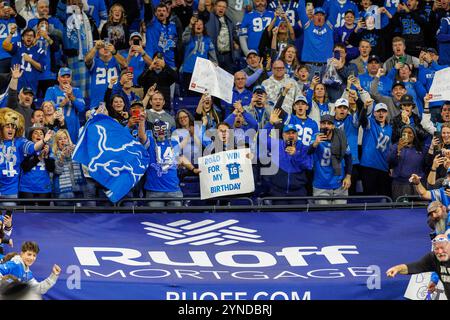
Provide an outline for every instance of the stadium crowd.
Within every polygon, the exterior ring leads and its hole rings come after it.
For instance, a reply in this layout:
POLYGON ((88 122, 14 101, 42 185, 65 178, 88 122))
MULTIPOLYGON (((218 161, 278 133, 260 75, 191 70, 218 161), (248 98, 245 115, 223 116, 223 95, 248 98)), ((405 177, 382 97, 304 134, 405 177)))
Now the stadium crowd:
MULTIPOLYGON (((450 5, 448 0, 362 0, 356 3, 348 0, 127 0, 6 0, 0 2, 0 198, 4 206, 17 204, 21 198, 58 198, 58 205, 74 197, 94 198, 105 197, 105 188, 89 176, 88 169, 72 159, 81 128, 93 112, 107 114, 123 126, 148 150, 151 162, 144 177, 127 196, 152 198, 167 197, 170 206, 180 206, 183 195, 199 195, 198 156, 249 146, 253 154, 253 170, 256 188, 252 196, 307 196, 386 195, 394 199, 406 195, 417 195, 432 202, 428 208, 428 222, 435 235, 435 256, 431 255, 421 264, 395 266, 387 275, 436 270, 430 290, 436 287, 439 262, 448 265, 448 244, 450 181, 450 101, 436 101, 429 93, 435 73, 450 66, 450 5), (197 57, 208 59, 234 76, 232 102, 228 103, 206 93, 202 95, 189 89, 197 57)), ((44 294, 55 282, 62 269, 55 265, 49 278, 38 284, 29 269, 40 249, 35 242, 24 242, 20 253, 3 256, 0 273, 12 281, 29 282, 44 294)), ((13 246, 11 213, 0 216, 0 255, 5 245, 13 246)), ((346 199, 326 200, 317 203, 345 203, 346 199)), ((149 201, 150 205, 163 206, 163 201, 149 201)), ((444 280, 447 296, 449 291, 447 276, 444 280)))
MULTIPOLYGON (((166 1, 134 0, 127 1, 81 0, 51 1, 18 0, 0 2, 0 118, 1 125, 0 198, 11 200, 3 205, 16 204, 19 198, 43 198, 104 197, 104 188, 88 175, 87 168, 71 159, 80 129, 93 111, 106 113, 122 125, 149 151, 153 164, 128 196, 177 198, 199 195, 198 156, 248 146, 254 155, 253 166, 256 189, 252 196, 342 196, 359 194, 397 197, 424 193, 446 184, 450 161, 450 101, 434 101, 429 93, 435 72, 450 65, 450 21, 448 0, 422 1, 362 1, 358 4, 348 0, 304 1, 170 0, 166 1), (206 93, 202 95, 188 89, 198 56, 210 60, 234 76, 232 103, 228 103, 206 93), (413 174, 422 179, 419 188, 411 180, 413 174), (269 174, 261 173, 270 165, 277 167, 269 174)), ((181 201, 170 201, 170 205, 181 205, 181 201)), ((439 197, 439 192, 431 192, 431 197, 439 197)))

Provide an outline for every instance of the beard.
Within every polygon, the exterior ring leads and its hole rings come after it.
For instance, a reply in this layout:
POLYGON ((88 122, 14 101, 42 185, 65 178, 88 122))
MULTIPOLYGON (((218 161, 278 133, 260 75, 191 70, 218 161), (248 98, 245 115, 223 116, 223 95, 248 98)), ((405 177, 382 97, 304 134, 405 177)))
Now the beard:
POLYGON ((445 232, 447 228, 447 220, 448 214, 449 213, 445 212, 442 218, 437 221, 435 225, 435 229, 437 233, 437 234, 441 234, 445 233, 445 232))

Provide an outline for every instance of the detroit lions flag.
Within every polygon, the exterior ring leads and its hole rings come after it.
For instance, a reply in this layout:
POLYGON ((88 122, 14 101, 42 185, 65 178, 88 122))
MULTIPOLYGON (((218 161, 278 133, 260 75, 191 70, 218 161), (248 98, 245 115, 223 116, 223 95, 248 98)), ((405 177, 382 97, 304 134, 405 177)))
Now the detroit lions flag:
POLYGON ((110 117, 102 114, 96 114, 86 124, 84 129, 81 133, 73 155, 74 160, 88 167, 88 171, 91 177, 109 190, 106 194, 110 200, 115 203, 125 196, 144 174, 149 164, 150 159, 148 153, 140 142, 133 138, 128 129, 124 127, 110 117))

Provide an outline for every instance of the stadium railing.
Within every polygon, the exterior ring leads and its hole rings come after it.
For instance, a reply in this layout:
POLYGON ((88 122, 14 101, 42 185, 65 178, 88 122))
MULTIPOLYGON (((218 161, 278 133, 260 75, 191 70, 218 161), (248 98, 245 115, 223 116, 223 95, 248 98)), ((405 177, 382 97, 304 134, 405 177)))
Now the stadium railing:
POLYGON ((223 197, 212 199, 202 200, 198 197, 170 198, 125 198, 114 204, 103 198, 88 199, 84 198, 60 199, 51 198, 43 199, 0 199, 0 206, 4 211, 6 207, 2 203, 15 201, 17 205, 8 208, 17 212, 90 213, 158 213, 162 212, 175 213, 224 212, 231 211, 256 213, 269 211, 292 212, 355 210, 363 211, 376 209, 417 208, 425 208, 428 202, 413 196, 398 197, 395 202, 388 196, 350 196, 324 197, 264 197, 254 200, 247 197, 223 197), (157 207, 147 206, 150 201, 182 201, 182 207, 171 206, 157 207), (347 204, 316 204, 316 200, 343 200, 347 200, 347 204), (87 205, 87 202, 96 202, 95 206, 87 205), (64 201, 64 205, 58 204, 64 201))

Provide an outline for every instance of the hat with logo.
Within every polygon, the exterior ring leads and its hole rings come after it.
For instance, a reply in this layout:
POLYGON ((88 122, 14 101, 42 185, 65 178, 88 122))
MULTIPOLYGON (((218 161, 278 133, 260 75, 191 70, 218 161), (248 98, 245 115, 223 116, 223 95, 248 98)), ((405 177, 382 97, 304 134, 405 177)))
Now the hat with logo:
POLYGON ((32 94, 33 96, 35 95, 33 89, 30 87, 23 87, 20 92, 24 94, 32 94))
POLYGON ((325 114, 321 116, 320 121, 321 122, 327 122, 334 123, 334 117, 332 115, 328 114, 325 114))
POLYGON ((386 104, 382 103, 379 103, 375 105, 374 112, 376 112, 380 110, 383 110, 388 111, 388 108, 386 104))
POLYGON ((325 15, 326 14, 325 10, 321 7, 316 7, 314 10, 314 15, 317 14, 321 14, 325 15))
POLYGON ((139 37, 142 41, 142 35, 138 32, 135 32, 131 33, 131 34, 129 38, 130 40, 134 37, 139 37))
POLYGON ((120 77, 129 73, 134 73, 128 68, 126 68, 122 70, 120 74, 120 77))
POLYGON ((300 95, 296 97, 294 101, 294 104, 301 101, 307 104, 308 104, 308 102, 305 96, 301 95, 300 95))
POLYGON ((295 126, 296 125, 290 124, 286 125, 285 125, 283 129, 283 133, 291 131, 293 131, 297 132, 297 130, 295 126))
POLYGON ((70 68, 64 67, 62 69, 61 67, 58 73, 58 76, 63 76, 67 75, 71 76, 72 74, 72 72, 70 68))
POLYGON ((400 100, 400 105, 415 105, 415 103, 413 97, 410 95, 406 94, 402 96, 400 100))
POLYGON ((344 106, 348 108, 349 108, 349 103, 347 99, 341 98, 339 99, 337 99, 335 103, 335 107, 344 106))
POLYGON ((393 83, 392 88, 393 89, 397 86, 402 86, 405 90, 406 88, 403 82, 401 81, 397 81, 393 83))
POLYGON ((368 59, 368 63, 372 62, 373 61, 377 61, 375 62, 379 63, 381 62, 380 58, 376 55, 371 55, 368 59))
POLYGON ((267 93, 265 87, 261 85, 258 85, 253 88, 253 93, 267 93))

